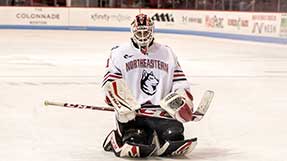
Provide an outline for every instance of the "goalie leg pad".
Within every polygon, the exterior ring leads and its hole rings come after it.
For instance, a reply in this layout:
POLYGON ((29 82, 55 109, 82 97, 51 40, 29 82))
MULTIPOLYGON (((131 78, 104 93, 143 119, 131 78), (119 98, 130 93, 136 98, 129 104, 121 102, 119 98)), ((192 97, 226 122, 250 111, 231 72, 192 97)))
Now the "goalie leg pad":
POLYGON ((138 144, 143 144, 147 145, 149 144, 148 141, 148 137, 144 129, 135 128, 132 128, 128 129, 128 130, 124 132, 123 138, 123 142, 128 142, 138 144))
POLYGON ((107 151, 113 151, 116 156, 119 157, 133 157, 131 158, 147 157, 152 155, 156 149, 156 146, 153 144, 148 145, 140 144, 128 141, 124 142, 124 143, 121 141, 122 139, 117 133, 114 129, 107 137, 104 142, 103 145, 104 150, 107 151))
POLYGON ((151 156, 155 151, 156 149, 156 145, 152 144, 148 145, 140 144, 131 143, 127 142, 123 145, 122 150, 120 154, 120 157, 126 157, 139 158, 143 158, 151 156))
POLYGON ((119 143, 121 139, 117 131, 113 130, 107 135, 107 136, 104 141, 103 144, 103 149, 106 151, 111 151, 116 149, 121 145, 117 144, 119 143), (114 145, 112 143, 118 143, 114 145))
POLYGON ((192 138, 192 139, 177 141, 168 141, 158 150, 161 151, 160 157, 161 156, 174 156, 185 155, 191 153, 193 149, 194 149, 197 144, 197 138, 192 138))
POLYGON ((176 121, 175 123, 177 124, 173 125, 172 124, 159 134, 159 136, 160 140, 169 141, 185 140, 184 139, 184 134, 183 136, 184 128, 181 122, 176 121))

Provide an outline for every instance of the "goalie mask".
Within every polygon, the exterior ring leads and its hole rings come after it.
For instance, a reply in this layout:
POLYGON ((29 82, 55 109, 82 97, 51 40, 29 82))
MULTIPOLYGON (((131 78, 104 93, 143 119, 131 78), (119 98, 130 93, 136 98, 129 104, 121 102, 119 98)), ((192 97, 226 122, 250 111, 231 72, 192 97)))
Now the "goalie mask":
POLYGON ((131 31, 133 35, 132 39, 135 44, 139 47, 144 54, 146 53, 149 46, 153 40, 154 24, 154 23, 147 15, 143 14, 138 14, 140 15, 137 15, 131 25, 131 31))

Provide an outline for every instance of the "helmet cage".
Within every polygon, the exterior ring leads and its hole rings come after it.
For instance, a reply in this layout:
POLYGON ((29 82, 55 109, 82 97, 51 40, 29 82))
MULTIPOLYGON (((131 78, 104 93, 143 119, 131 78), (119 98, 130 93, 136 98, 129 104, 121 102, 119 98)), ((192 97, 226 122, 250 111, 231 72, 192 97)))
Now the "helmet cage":
POLYGON ((151 20, 150 18, 143 14, 139 14, 141 15, 136 16, 136 18, 132 23, 131 31, 133 34, 133 40, 141 47, 147 47, 152 40, 153 40, 154 24, 151 20))

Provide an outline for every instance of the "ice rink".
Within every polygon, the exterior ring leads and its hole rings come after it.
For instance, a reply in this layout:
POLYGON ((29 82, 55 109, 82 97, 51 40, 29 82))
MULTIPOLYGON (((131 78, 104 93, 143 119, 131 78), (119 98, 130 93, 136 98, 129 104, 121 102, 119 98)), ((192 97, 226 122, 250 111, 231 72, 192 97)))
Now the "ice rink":
MULTIPOLYGON (((73 109, 58 107, 43 107, 43 100, 50 100, 91 105, 104 105, 101 83, 107 58, 111 49, 114 45, 129 41, 130 34, 125 32, 70 31, 0 30, 0 161, 103 161, 126 160, 121 158, 116 158, 113 153, 103 152, 102 143, 106 136, 114 126, 113 112, 73 109)), ((156 34, 156 41, 167 44, 172 47, 178 58, 191 84, 196 106, 204 91, 208 89, 215 91, 215 96, 210 108, 204 119, 197 123, 185 123, 185 137, 198 137, 198 145, 190 156, 173 158, 152 157, 146 160, 181 160, 204 161, 286 161, 287 145, 287 93, 287 45, 282 45, 220 39, 195 36, 156 34)))

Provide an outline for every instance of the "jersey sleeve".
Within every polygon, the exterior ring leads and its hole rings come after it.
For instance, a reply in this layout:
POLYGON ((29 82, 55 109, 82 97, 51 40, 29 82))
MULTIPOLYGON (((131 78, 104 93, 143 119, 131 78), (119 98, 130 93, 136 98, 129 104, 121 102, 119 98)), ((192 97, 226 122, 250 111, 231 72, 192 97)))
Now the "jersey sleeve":
POLYGON ((190 84, 186 77, 185 73, 183 71, 176 57, 175 58, 175 67, 173 73, 173 84, 172 91, 176 91, 178 89, 190 89, 190 84))
POLYGON ((116 79, 120 79, 122 78, 122 74, 120 68, 116 65, 118 64, 116 58, 116 53, 114 52, 115 48, 113 48, 111 52, 110 56, 107 60, 106 70, 102 83, 102 88, 107 82, 111 82, 115 80, 116 79))

